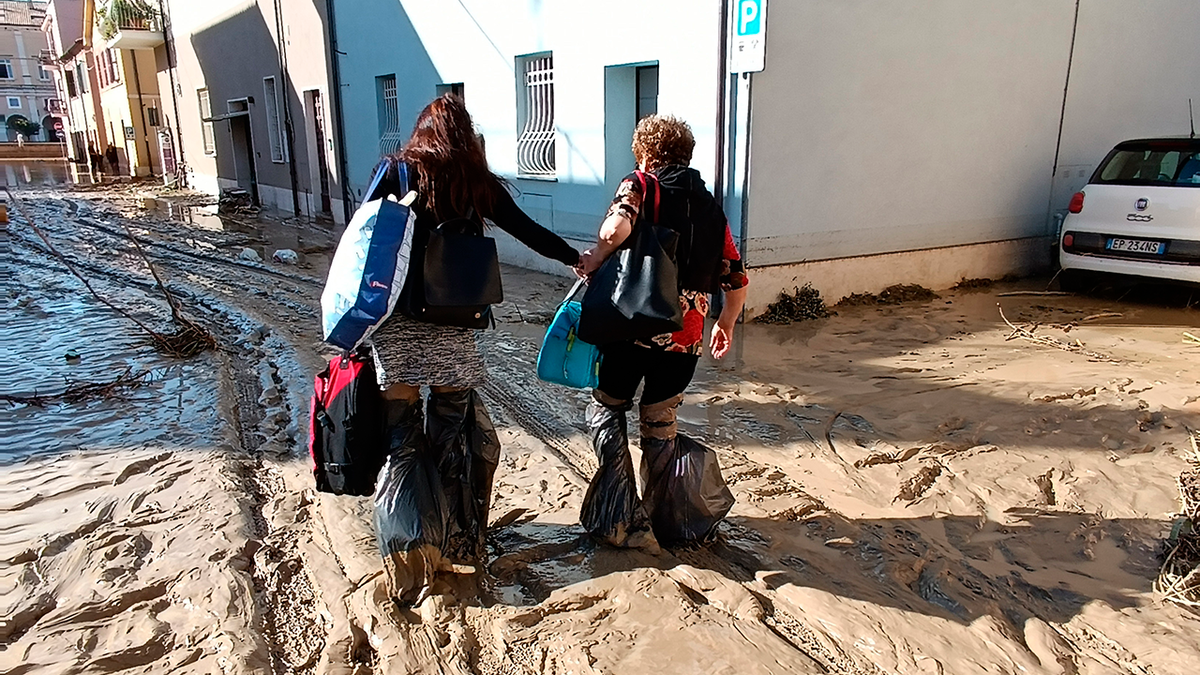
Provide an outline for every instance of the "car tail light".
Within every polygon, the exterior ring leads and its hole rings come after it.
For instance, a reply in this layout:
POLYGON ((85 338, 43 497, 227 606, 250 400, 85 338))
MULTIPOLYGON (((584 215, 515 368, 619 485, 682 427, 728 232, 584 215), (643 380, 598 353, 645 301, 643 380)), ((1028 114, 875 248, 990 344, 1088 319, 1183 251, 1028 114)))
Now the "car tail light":
POLYGON ((1081 212, 1083 207, 1085 194, 1081 191, 1074 194, 1069 204, 1068 211, 1073 214, 1077 214, 1081 212))
POLYGON ((1062 243, 1063 247, 1066 248, 1073 246, 1073 234, 1068 233, 1063 236, 1062 243))

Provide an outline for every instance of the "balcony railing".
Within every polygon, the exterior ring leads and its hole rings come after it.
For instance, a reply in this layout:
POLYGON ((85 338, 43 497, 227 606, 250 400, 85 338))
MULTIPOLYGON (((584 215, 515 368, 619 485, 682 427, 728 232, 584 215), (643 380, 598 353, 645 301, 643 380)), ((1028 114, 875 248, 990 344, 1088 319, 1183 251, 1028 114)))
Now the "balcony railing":
POLYGON ((97 9, 97 27, 101 36, 106 42, 106 48, 129 49, 153 48, 164 43, 161 18, 156 9, 144 0, 110 0, 109 4, 97 9))

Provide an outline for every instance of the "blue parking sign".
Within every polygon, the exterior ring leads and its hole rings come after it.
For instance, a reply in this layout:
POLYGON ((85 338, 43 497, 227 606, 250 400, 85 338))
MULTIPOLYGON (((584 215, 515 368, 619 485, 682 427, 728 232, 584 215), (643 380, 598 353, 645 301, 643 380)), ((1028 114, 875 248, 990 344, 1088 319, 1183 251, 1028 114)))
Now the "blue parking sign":
POLYGON ((750 36, 757 35, 761 32, 762 22, 762 0, 739 0, 737 10, 737 35, 742 36, 750 36))
POLYGON ((729 58, 730 72, 737 73, 760 72, 765 69, 766 23, 767 0, 738 0, 733 6, 733 33, 731 41, 729 58))

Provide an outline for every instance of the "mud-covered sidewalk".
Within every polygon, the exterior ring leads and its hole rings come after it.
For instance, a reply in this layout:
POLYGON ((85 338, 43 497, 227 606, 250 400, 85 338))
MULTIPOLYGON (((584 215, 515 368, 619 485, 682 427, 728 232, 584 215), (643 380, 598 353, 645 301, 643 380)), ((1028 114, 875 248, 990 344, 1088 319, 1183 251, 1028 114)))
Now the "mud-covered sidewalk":
MULTIPOLYGON (((1046 280, 963 288, 923 302, 845 307, 829 318, 783 326, 740 326, 734 353, 721 363, 705 358, 680 414, 682 429, 716 448, 737 503, 712 546, 653 555, 595 547, 577 525, 579 503, 595 465, 582 423, 587 394, 538 382, 533 367, 542 330, 570 281, 508 268, 498 328, 482 335, 491 381, 483 392, 504 446, 492 511, 491 564, 478 578, 454 577, 419 607, 399 608, 385 596, 370 523, 371 500, 314 493, 306 455, 307 396, 327 351, 319 342, 318 299, 334 239, 331 226, 234 214, 219 218, 202 198, 132 188, 24 191, 7 231, 12 253, 5 320, 53 314, 52 293, 84 295, 26 224, 30 216, 103 292, 151 321, 168 322, 167 308, 123 227, 129 225, 188 312, 218 337, 221 348, 173 369, 148 390, 155 404, 123 421, 100 404, 7 405, 3 436, 17 440, 0 458, 0 671, 11 673, 947 673, 1190 673, 1200 660, 1200 616, 1159 600, 1151 588, 1179 506, 1176 478, 1187 468, 1188 431, 1200 429, 1200 348, 1180 340, 1200 324, 1200 310, 1164 300, 1021 294, 1046 289, 1046 280), (151 434, 149 421, 177 400, 170 433, 151 434), (1057 340, 1059 347, 1014 336, 1014 326, 1057 340), (272 261, 276 249, 297 251, 297 264, 272 261)), ((5 336, 5 357, 18 361, 39 348, 34 331, 5 336)))

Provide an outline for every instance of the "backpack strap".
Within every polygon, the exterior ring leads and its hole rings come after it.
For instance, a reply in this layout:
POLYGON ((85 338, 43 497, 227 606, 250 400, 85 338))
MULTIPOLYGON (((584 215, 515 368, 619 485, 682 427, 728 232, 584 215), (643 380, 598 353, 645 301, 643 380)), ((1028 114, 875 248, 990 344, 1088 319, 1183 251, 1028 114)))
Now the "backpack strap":
POLYGON ((653 202, 652 222, 657 222, 660 214, 660 187, 656 177, 652 174, 639 169, 634 172, 641 184, 643 196, 643 206, 648 200, 653 202), (653 185, 653 197, 648 199, 647 191, 653 185))

